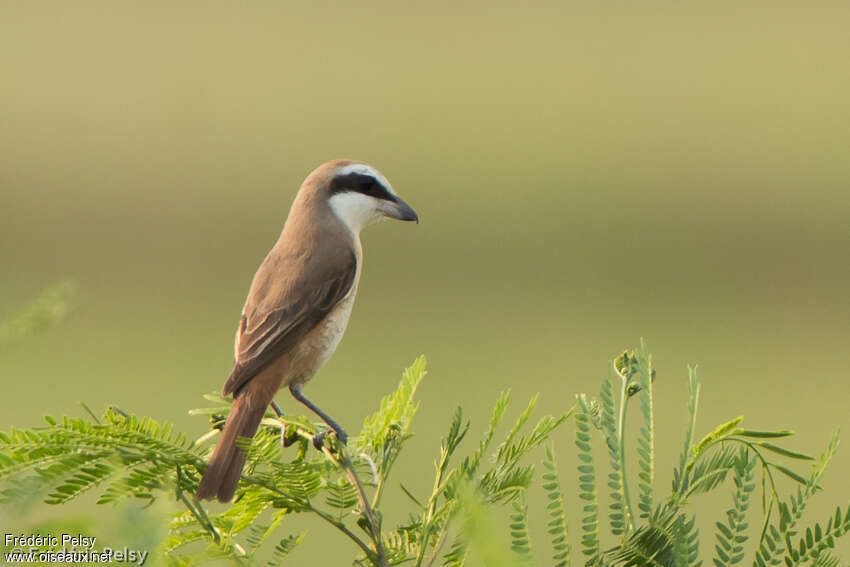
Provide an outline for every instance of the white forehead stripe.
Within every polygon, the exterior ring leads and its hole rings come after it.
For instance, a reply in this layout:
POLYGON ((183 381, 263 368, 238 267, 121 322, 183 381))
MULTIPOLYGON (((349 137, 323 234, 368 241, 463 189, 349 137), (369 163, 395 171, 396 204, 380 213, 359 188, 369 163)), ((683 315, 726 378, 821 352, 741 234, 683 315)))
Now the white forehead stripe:
POLYGON ((337 176, 347 175, 345 174, 355 173, 372 176, 388 190, 392 195, 396 195, 390 183, 380 172, 368 165, 360 163, 354 163, 340 168, 336 173, 337 176))

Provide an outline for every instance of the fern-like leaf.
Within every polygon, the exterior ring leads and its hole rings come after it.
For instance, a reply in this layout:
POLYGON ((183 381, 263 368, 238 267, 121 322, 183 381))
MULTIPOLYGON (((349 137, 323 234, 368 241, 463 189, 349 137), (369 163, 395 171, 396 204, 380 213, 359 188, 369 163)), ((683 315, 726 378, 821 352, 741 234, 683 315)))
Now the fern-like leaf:
POLYGON ((795 545, 791 545, 791 537, 786 534, 786 554, 783 560, 788 567, 793 567, 812 561, 816 564, 824 555, 828 558, 821 560, 828 562, 829 551, 833 549, 837 539, 850 532, 850 506, 843 515, 840 506, 826 524, 815 523, 813 527, 808 527, 795 545))
POLYGON ((518 557, 519 563, 524 564, 528 564, 532 563, 532 558, 531 545, 528 530, 528 510, 523 493, 513 504, 513 512, 510 516, 511 549, 518 557))
POLYGON ((578 468, 578 497, 583 503, 582 530, 583 534, 581 539, 582 553, 588 557, 588 563, 594 562, 599 557, 600 549, 598 518, 598 502, 596 490, 596 481, 594 461, 590 445, 591 435, 591 416, 589 404, 584 395, 578 395, 578 408, 574 416, 576 427, 576 438, 575 443, 578 450, 579 463, 578 468))
MULTIPOLYGON (((605 436, 606 446, 608 451, 610 471, 607 484, 610 491, 609 520, 612 534, 617 535, 623 534, 626 529, 626 519, 624 511, 624 504, 625 500, 623 488, 624 482, 621 465, 620 444, 620 438, 617 425, 616 410, 613 388, 613 383, 610 376, 603 381, 600 392, 601 410, 602 408, 601 420, 602 430, 605 436)), ((586 452, 590 452, 590 442, 583 442, 579 449, 586 452)))
POLYGON ((711 491, 724 481, 729 471, 734 469, 738 456, 738 451, 732 447, 722 446, 711 452, 705 451, 701 452, 696 459, 690 477, 689 486, 687 496, 711 491))
POLYGON ((609 560, 626 567, 697 567, 701 564, 698 560, 698 534, 695 529, 695 519, 689 520, 674 507, 665 507, 658 508, 650 518, 648 523, 638 527, 624 540, 622 544, 606 554, 609 560))
POLYGON ((688 392, 689 392, 688 403, 688 424, 683 449, 679 459, 679 466, 673 470, 673 477, 672 490, 674 495, 680 496, 685 494, 689 487, 689 478, 687 472, 687 466, 692 454, 699 398, 700 388, 698 373, 696 367, 689 367, 688 392))
POLYGON ((542 476, 543 481, 542 486, 547 496, 547 512, 549 519, 547 525, 547 531, 549 535, 553 550, 554 567, 570 567, 570 544, 563 497, 553 448, 547 447, 546 456, 543 463, 546 470, 542 476))
POLYGON ((654 372, 652 358, 644 341, 641 339, 641 346, 637 354, 637 361, 641 396, 640 400, 643 423, 637 440, 638 446, 637 452, 639 456, 638 463, 640 470, 638 474, 640 495, 638 506, 641 518, 649 518, 653 503, 653 488, 655 475, 654 464, 654 449, 655 445, 654 430, 653 384, 654 372))
POLYGON ((750 455, 745 447, 738 450, 734 465, 734 478, 735 489, 733 495, 733 507, 726 512, 726 522, 717 522, 716 540, 714 564, 718 567, 726 567, 740 563, 744 556, 744 545, 748 538, 747 533, 748 526, 747 515, 751 494, 755 490, 754 473, 757 460, 750 455))
POLYGON ((781 563, 781 555, 786 553, 793 558, 795 554, 804 555, 801 551, 795 549, 790 538, 807 505, 809 499, 819 488, 819 481, 837 448, 839 439, 837 432, 825 451, 814 464, 808 480, 803 488, 798 488, 797 493, 792 495, 788 502, 779 502, 778 507, 779 511, 778 518, 763 533, 754 563, 757 566, 781 563))
POLYGON ((408 561, 419 553, 419 546, 416 536, 416 530, 405 527, 397 530, 383 537, 383 544, 387 559, 389 565, 399 565, 408 561))
POLYGON ((78 418, 49 419, 47 428, 35 430, 12 429, 9 433, 0 434, 0 478, 8 487, 2 491, 3 499, 13 499, 20 496, 18 488, 23 486, 36 491, 50 490, 47 502, 56 504, 66 502, 89 490, 108 482, 115 474, 121 477, 108 485, 99 501, 106 502, 128 497, 153 499, 153 491, 174 485, 177 468, 184 467, 187 471, 182 480, 190 484, 197 482, 197 471, 203 467, 202 449, 190 445, 183 434, 175 433, 170 425, 157 422, 149 418, 138 418, 110 408, 104 415, 102 420, 94 423, 78 418))
POLYGON ((833 556, 829 553, 824 553, 815 558, 812 562, 812 567, 839 567, 840 562, 838 557, 833 556))
POLYGON ((253 552, 255 552, 268 540, 271 535, 280 525, 289 510, 284 509, 276 511, 273 515, 271 523, 267 524, 261 524, 257 523, 251 526, 248 536, 246 538, 247 543, 251 546, 253 552))
POLYGON ((286 557, 301 542, 307 533, 302 531, 299 535, 290 535, 283 538, 275 545, 271 559, 267 563, 268 567, 275 567, 281 564, 286 557))
POLYGON ((369 449, 377 455, 382 453, 389 436, 393 435, 393 429, 398 428, 402 437, 406 435, 412 419, 418 407, 418 403, 414 401, 414 396, 419 384, 426 373, 426 361, 424 356, 419 356, 410 367, 405 370, 398 387, 393 393, 383 398, 377 411, 365 419, 361 432, 357 439, 357 446, 362 450, 369 449))
POLYGON ((465 563, 468 553, 468 542, 462 532, 455 540, 450 547, 448 552, 443 556, 443 563, 444 567, 462 567, 465 563))
POLYGON ((335 483, 328 483, 326 488, 328 493, 326 497, 326 502, 329 506, 338 510, 341 518, 344 513, 354 508, 358 502, 358 498, 357 491, 353 484, 346 478, 341 478, 335 483))

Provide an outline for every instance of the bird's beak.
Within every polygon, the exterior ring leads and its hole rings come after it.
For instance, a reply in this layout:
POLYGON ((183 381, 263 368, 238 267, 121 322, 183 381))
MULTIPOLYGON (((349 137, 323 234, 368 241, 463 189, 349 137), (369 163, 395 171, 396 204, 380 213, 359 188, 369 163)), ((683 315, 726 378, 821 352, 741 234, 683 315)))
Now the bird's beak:
POLYGON ((407 203, 395 195, 393 201, 385 200, 381 202, 380 211, 386 216, 395 219, 405 221, 415 221, 418 223, 419 217, 412 207, 410 207, 407 203))

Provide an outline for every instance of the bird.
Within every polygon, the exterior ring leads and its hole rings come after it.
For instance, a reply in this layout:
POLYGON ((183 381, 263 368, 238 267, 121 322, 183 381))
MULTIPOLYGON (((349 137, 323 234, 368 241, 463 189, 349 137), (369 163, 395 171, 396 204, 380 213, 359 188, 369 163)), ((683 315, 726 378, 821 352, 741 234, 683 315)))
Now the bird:
MULTIPOLYGON (((279 412, 273 397, 283 387, 325 422, 343 444, 347 441, 347 434, 336 422, 301 392, 304 384, 314 376, 339 345, 349 320, 362 269, 360 230, 384 218, 419 222, 415 210, 397 195, 387 179, 376 169, 360 161, 334 160, 320 165, 307 176, 296 195, 280 236, 254 275, 236 332, 233 368, 221 391, 223 396, 233 395, 233 403, 217 444, 203 473, 196 495, 200 500, 217 498, 221 503, 233 499, 245 460, 245 451, 237 446, 238 437, 253 437, 270 403, 279 412)), ((314 437, 314 443, 319 449, 328 429, 314 437)))

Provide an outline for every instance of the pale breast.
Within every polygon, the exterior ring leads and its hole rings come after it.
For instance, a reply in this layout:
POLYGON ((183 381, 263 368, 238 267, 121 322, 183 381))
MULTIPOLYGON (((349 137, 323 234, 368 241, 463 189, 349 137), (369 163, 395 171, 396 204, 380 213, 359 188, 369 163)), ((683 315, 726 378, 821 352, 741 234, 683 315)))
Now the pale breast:
POLYGON ((288 368, 283 380, 283 386, 287 386, 293 383, 303 383, 309 380, 324 364, 333 354, 341 341, 346 329, 352 310, 359 282, 362 266, 362 251, 359 239, 355 237, 353 243, 355 256, 357 264, 354 280, 350 291, 347 296, 334 307, 323 320, 301 340, 292 353, 288 368))
POLYGON ((347 327, 350 317, 354 302, 354 289, 351 294, 343 301, 338 305, 334 309, 325 319, 318 341, 321 352, 317 359, 316 371, 332 356, 339 344, 347 327))
POLYGON ((282 385, 287 386, 294 383, 303 383, 309 380, 324 364, 331 357, 338 346, 345 332, 354 302, 356 288, 328 314, 314 329, 310 331, 292 352, 288 368, 282 385))

